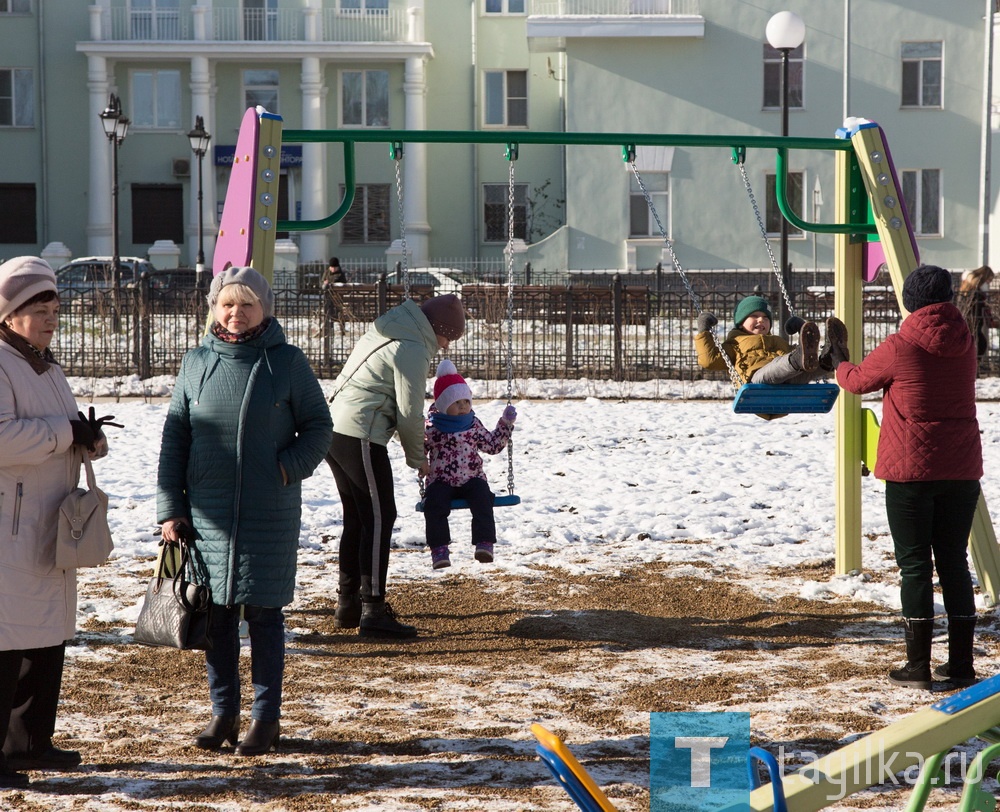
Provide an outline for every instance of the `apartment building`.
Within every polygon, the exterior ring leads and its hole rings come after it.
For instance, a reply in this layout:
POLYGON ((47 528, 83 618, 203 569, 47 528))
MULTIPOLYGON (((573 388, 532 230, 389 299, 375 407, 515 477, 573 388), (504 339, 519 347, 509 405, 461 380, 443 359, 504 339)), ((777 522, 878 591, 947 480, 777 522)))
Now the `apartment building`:
MULTIPOLYGON (((767 44, 765 29, 772 14, 788 8, 806 21, 805 41, 789 53, 788 128, 790 136, 831 138, 846 114, 876 120, 885 130, 906 193, 922 259, 955 268, 978 266, 996 193, 981 183, 990 161, 986 58, 991 29, 980 0, 846 0, 816 4, 797 0, 151 0, 0 0, 0 256, 59 249, 72 255, 112 254, 116 229, 121 255, 142 255, 164 243, 178 246, 180 264, 193 265, 200 243, 210 263, 241 115, 255 104, 281 116, 286 129, 424 130, 530 132, 777 135, 784 101, 780 53, 767 44), (104 132, 101 117, 114 94, 131 125, 117 150, 104 132), (199 116, 212 137, 200 172, 186 135, 199 116)), ((357 144, 357 197, 345 220, 323 231, 286 233, 302 263, 334 255, 377 263, 390 258, 402 232, 413 265, 438 264, 453 258, 495 259, 504 256, 511 197, 519 257, 549 269, 649 268, 666 259, 661 223, 685 267, 695 269, 759 267, 768 264, 752 204, 728 149, 691 146, 640 146, 635 157, 653 212, 617 145, 523 144, 515 161, 513 190, 503 144, 405 143, 402 161, 393 161, 388 141, 357 144)), ((321 219, 337 208, 343 193, 343 156, 339 144, 286 144, 281 157, 280 219, 321 219)), ((793 150, 789 156, 790 202, 807 221, 832 218, 833 162, 829 154, 793 150)), ((778 234, 774 154, 749 150, 745 162, 765 230, 778 234)), ((788 258, 795 268, 832 266, 832 239, 790 229, 788 258)))

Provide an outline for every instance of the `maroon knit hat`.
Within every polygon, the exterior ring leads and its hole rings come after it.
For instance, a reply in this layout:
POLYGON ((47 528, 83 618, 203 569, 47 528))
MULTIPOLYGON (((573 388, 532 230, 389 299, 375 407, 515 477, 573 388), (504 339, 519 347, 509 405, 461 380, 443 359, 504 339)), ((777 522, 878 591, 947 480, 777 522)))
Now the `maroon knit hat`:
POLYGON ((419 306, 430 323, 436 335, 452 340, 461 338, 465 330, 465 313, 464 308, 458 296, 454 294, 446 294, 428 299, 419 306))

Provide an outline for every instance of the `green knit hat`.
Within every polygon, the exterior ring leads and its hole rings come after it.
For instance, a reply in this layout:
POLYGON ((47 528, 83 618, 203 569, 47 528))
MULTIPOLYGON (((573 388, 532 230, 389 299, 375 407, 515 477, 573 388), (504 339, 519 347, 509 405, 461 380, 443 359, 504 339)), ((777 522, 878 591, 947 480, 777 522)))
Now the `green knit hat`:
POLYGON ((745 298, 736 306, 734 313, 734 323, 738 328, 753 312, 760 311, 765 313, 772 322, 774 321, 768 300, 761 296, 753 295, 745 298))

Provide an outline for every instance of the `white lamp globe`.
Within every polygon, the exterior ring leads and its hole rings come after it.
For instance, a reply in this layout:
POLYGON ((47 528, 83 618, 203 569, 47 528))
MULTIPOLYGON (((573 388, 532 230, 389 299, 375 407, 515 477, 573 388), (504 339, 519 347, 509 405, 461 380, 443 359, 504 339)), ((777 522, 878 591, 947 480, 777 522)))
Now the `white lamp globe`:
POLYGON ((793 50, 803 43, 805 36, 805 24, 802 18, 793 12, 789 11, 782 11, 773 15, 768 21, 765 32, 768 43, 777 50, 793 50))

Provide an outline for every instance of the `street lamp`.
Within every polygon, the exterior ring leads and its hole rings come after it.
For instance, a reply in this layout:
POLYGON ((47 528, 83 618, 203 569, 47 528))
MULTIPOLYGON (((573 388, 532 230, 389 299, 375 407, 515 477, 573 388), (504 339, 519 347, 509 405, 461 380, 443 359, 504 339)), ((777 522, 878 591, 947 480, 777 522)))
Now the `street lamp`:
MULTIPOLYGON (((801 17, 790 11, 781 11, 772 16, 768 21, 765 32, 768 43, 775 49, 780 51, 782 56, 781 85, 781 136, 788 136, 789 126, 789 53, 797 48, 803 43, 805 35, 805 24, 801 17)), ((790 269, 788 259, 788 222, 782 215, 780 225, 780 259, 782 280, 785 290, 790 290, 790 269)), ((785 184, 786 177, 776 177, 776 184, 785 184)), ((784 306, 783 302, 779 307, 783 312, 784 306)))
MULTIPOLYGON (((112 231, 113 245, 112 272, 114 285, 113 294, 117 305, 121 280, 119 240, 118 199, 118 148, 127 136, 130 120, 122 114, 120 99, 117 95, 112 93, 107 107, 99 115, 104 131, 112 146, 112 231)), ((114 316, 117 320, 117 306, 114 316)))
POLYGON ((198 248, 196 266, 196 283, 200 288, 202 285, 204 272, 203 223, 203 159, 208 150, 211 137, 209 133, 205 130, 203 117, 199 115, 196 119, 194 127, 187 135, 193 152, 198 158, 198 189, 197 193, 198 209, 198 248))

